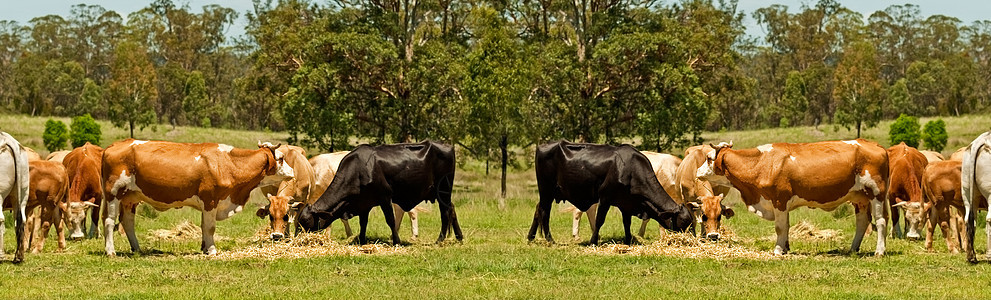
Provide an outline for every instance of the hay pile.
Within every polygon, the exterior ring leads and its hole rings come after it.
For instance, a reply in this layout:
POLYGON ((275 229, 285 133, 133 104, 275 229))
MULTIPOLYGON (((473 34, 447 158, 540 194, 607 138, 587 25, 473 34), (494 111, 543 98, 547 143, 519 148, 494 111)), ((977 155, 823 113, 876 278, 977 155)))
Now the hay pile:
MULTIPOLYGON (((176 241, 183 240, 202 239, 202 231, 200 227, 188 221, 184 220, 172 229, 160 229, 149 232, 149 238, 153 240, 162 241, 176 241)), ((221 237, 215 235, 215 240, 220 240, 221 237)))
POLYGON ((301 233, 291 238, 280 241, 271 241, 268 228, 259 231, 248 241, 251 245, 238 249, 218 252, 215 256, 206 256, 207 258, 229 260, 249 258, 272 259, 288 258, 292 259, 325 256, 349 256, 371 254, 382 255, 407 253, 408 251, 405 247, 380 244, 356 245, 345 245, 333 240, 324 233, 301 233))
POLYGON ((839 232, 835 230, 827 229, 820 230, 816 228, 816 226, 810 222, 803 220, 791 227, 789 231, 789 238, 807 240, 815 241, 818 240, 831 240, 839 237, 839 232))
POLYGON ((668 233, 660 237, 652 243, 647 245, 636 245, 608 244, 600 246, 584 247, 582 251, 586 254, 597 254, 602 255, 623 254, 641 256, 670 256, 697 259, 702 258, 710 258, 718 260, 744 258, 742 259, 765 260, 780 259, 788 257, 775 255, 770 252, 751 249, 738 245, 737 236, 730 231, 721 228, 722 236, 721 241, 706 241, 687 233, 668 233))

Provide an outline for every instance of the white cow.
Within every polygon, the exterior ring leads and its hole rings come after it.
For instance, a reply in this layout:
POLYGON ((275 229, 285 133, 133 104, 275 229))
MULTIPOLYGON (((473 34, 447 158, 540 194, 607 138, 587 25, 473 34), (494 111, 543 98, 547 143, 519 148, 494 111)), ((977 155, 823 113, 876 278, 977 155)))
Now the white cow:
MULTIPOLYGON (((982 195, 986 198, 991 200, 991 163, 991 132, 985 132, 973 141, 963 157, 961 169, 961 190, 965 209, 966 229, 964 247, 967 253, 967 260, 973 263, 977 261, 974 247, 975 221, 978 203, 973 203, 982 195)), ((988 249, 991 250, 991 226, 986 228, 988 249)), ((986 222, 991 225, 991 214, 987 215, 986 222)), ((991 251, 986 253, 991 259, 991 251)))
MULTIPOLYGON (((27 247, 25 232, 26 210, 29 194, 30 183, 28 158, 25 150, 16 139, 5 132, 0 132, 0 201, 15 201, 12 204, 15 221, 16 243, 17 247, 13 261, 17 263, 23 261, 25 251, 27 247)), ((0 214, 0 255, 4 255, 3 238, 5 231, 5 222, 3 214, 0 214)))

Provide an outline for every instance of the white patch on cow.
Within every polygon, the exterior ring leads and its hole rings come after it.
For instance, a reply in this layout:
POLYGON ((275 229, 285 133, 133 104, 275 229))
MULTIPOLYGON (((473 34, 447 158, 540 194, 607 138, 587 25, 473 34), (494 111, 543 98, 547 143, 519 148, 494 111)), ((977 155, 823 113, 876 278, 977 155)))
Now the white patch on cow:
POLYGON ((714 160, 716 155, 716 150, 710 150, 706 155, 708 159, 714 160))
POLYGON ((791 161, 794 161, 792 162, 796 161, 796 157, 790 155, 789 157, 791 161))
POLYGON ((869 170, 864 170, 864 175, 855 176, 854 185, 850 188, 849 192, 859 191, 863 191, 869 187, 874 195, 879 194, 880 190, 877 184, 870 175, 869 170))
POLYGON ((850 145, 854 145, 858 146, 860 145, 858 141, 854 140, 846 140, 842 142, 849 144, 850 145))
POLYGON ((770 144, 764 144, 757 147, 757 148, 761 153, 765 153, 769 152, 773 150, 773 146, 770 144))
POLYGON ((762 218, 769 221, 774 221, 775 217, 772 203, 767 199, 762 196, 757 204, 748 206, 748 210, 753 213, 762 218))
POLYGON ((278 160, 282 160, 285 156, 285 154, 280 150, 276 150, 274 151, 275 159, 278 160))
POLYGON ((140 192, 141 190, 136 184, 133 176, 129 176, 126 170, 123 170, 118 178, 114 183, 111 189, 111 194, 116 195, 120 189, 124 188, 129 191, 135 191, 140 192))
POLYGON ((139 145, 149 142, 146 140, 135 140, 129 145, 134 146, 139 145))
POLYGON ((195 157, 194 158, 195 161, 199 161, 201 158, 201 156, 199 155, 195 157))
POLYGON ((230 152, 234 147, 229 145, 223 144, 219 144, 218 146, 218 150, 222 152, 230 152))

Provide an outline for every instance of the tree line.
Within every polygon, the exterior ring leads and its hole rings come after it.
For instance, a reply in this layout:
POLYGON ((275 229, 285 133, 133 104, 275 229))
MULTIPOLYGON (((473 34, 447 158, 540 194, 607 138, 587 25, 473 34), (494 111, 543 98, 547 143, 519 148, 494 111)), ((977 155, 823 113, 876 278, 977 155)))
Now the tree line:
POLYGON ((252 11, 240 12, 215 4, 196 9, 168 0, 159 0, 125 17, 97 5, 75 5, 68 16, 50 15, 34 18, 27 24, 0 20, 0 110, 33 115, 75 116, 85 114, 134 130, 157 124, 289 131, 292 142, 329 151, 347 149, 357 141, 377 143, 438 139, 457 144, 474 157, 508 159, 507 148, 560 138, 592 142, 634 141, 643 149, 660 151, 697 142, 702 131, 830 124, 858 131, 904 113, 919 116, 956 115, 986 111, 991 91, 991 20, 965 24, 953 16, 923 16, 917 5, 894 5, 865 17, 831 0, 822 0, 793 12, 779 4, 748 12, 738 11, 736 0, 335 0, 327 2, 296 0, 254 0, 252 11), (758 37, 745 35, 744 12, 753 17, 766 34, 758 37), (229 37, 227 33, 242 12, 247 20, 244 36, 229 37))

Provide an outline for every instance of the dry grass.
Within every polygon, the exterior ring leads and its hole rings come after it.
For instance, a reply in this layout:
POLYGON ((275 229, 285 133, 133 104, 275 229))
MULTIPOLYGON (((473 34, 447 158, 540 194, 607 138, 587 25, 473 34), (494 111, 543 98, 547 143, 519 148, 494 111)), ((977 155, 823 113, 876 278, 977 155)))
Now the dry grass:
POLYGON ((382 244, 346 245, 335 241, 325 233, 303 233, 282 241, 271 241, 269 229, 267 227, 258 231, 243 248, 219 252, 212 256, 202 256, 209 259, 233 260, 249 258, 254 258, 270 260, 287 258, 292 259, 328 256, 384 255, 397 254, 404 254, 409 252, 407 248, 400 246, 394 246, 382 244))
POLYGON ((789 231, 789 238, 796 239, 800 239, 812 241, 829 240, 839 239, 840 235, 837 230, 825 229, 819 230, 813 223, 803 220, 792 226, 789 231))
MULTIPOLYGON (((153 240, 162 241, 172 241, 202 239, 202 231, 200 227, 186 220, 184 220, 171 229, 163 229, 153 230, 149 232, 148 237, 153 240)), ((214 238, 219 241, 222 237, 215 235, 214 238)))
POLYGON ((722 237, 720 241, 708 241, 694 236, 688 233, 668 233, 660 237, 651 244, 641 245, 605 244, 607 245, 586 247, 581 250, 584 254, 613 255, 618 254, 640 256, 667 256, 698 259, 704 258, 720 260, 733 259, 770 260, 797 257, 793 255, 783 256, 742 246, 737 236, 729 230, 721 229, 722 237))

